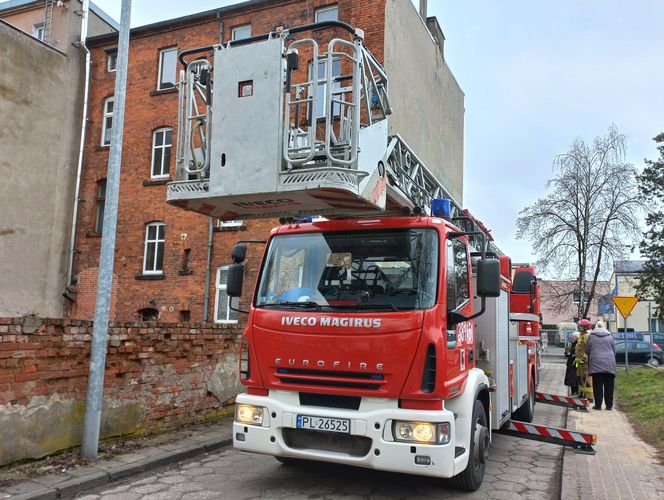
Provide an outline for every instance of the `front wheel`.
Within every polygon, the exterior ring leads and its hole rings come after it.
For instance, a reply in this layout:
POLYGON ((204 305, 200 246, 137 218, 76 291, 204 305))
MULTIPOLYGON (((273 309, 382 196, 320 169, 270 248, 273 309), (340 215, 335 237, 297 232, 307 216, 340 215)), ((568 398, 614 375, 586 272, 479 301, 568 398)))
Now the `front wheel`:
POLYGON ((472 417, 470 441, 469 458, 466 469, 451 479, 452 485, 459 489, 467 491, 476 491, 480 486, 484 478, 490 445, 487 415, 484 406, 481 401, 476 400, 473 411, 472 417))

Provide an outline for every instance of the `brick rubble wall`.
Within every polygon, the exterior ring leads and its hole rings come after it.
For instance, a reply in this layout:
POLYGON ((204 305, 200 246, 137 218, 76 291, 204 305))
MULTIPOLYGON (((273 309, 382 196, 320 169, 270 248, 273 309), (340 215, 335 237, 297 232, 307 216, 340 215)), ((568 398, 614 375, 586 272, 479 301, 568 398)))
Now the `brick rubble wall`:
MULTIPOLYGON (((102 437, 141 433, 200 421, 227 413, 235 395, 241 390, 237 377, 237 355, 240 330, 236 325, 144 323, 110 323, 105 377, 102 437)), ((0 465, 25 458, 34 458, 79 444, 86 397, 90 350, 93 324, 89 321, 50 319, 27 321, 23 318, 0 318, 0 429, 12 431, 0 433, 0 465)))

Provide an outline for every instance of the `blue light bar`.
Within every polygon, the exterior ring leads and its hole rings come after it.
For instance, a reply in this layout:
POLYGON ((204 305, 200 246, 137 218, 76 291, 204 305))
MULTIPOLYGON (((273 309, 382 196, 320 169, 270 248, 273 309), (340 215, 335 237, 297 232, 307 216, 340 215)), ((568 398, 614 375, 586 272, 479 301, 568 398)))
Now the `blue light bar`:
POLYGON ((442 198, 432 199, 431 212, 433 216, 441 217, 447 219, 451 219, 451 214, 452 208, 450 199, 442 198))

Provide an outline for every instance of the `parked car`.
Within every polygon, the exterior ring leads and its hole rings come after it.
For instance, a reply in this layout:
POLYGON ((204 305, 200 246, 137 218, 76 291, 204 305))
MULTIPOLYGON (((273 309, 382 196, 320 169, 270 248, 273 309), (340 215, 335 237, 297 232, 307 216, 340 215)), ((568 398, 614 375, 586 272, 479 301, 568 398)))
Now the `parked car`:
MULTIPOLYGON (((654 343, 652 345, 652 358, 651 355, 651 348, 648 342, 628 340, 629 363, 642 364, 650 364, 655 366, 664 365, 664 352, 658 344, 654 343)), ((621 363, 625 362, 625 340, 616 341, 616 362, 621 363)))

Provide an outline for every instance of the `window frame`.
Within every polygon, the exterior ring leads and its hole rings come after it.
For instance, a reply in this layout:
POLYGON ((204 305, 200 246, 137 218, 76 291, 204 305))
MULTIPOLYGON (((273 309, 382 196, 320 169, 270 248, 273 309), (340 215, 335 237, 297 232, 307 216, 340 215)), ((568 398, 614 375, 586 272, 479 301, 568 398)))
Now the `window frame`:
MULTIPOLYGON (((320 120, 326 118, 326 112, 325 105, 327 89, 326 82, 320 83, 321 78, 325 79, 326 68, 327 64, 327 57, 322 57, 316 63, 315 90, 318 103, 315 112, 315 120, 320 120), (321 64, 324 66, 324 73, 323 77, 319 77, 319 68, 321 64), (322 115, 319 115, 318 105, 322 105, 322 115), (319 89, 321 94, 320 96, 318 95, 319 89)), ((332 107, 332 119, 341 117, 341 105, 335 102, 332 107)), ((339 63, 339 74, 331 76, 341 76, 342 69, 341 68, 342 64, 341 57, 334 57, 332 61, 333 66, 333 70, 335 63, 339 63)), ((313 81, 313 69, 314 65, 312 60, 310 64, 312 79, 313 81)), ((341 88, 341 82, 335 82, 335 89, 341 88)))
POLYGON ((162 179, 170 177, 170 165, 172 157, 173 135, 173 127, 162 127, 153 131, 153 136, 151 153, 150 172, 150 179, 162 179), (157 147, 162 150, 160 170, 160 174, 155 175, 155 155, 157 147), (166 173, 164 173, 164 163, 165 151, 168 147, 170 151, 169 156, 168 168, 166 173), (161 145, 156 145, 157 133, 164 133, 163 142, 161 145), (166 146, 166 132, 171 131, 171 136, 170 143, 166 146))
POLYGON ((37 23, 33 24, 32 31, 32 36, 41 41, 44 41, 45 26, 43 22, 39 22, 41 23, 37 23))
POLYGON ((329 19, 325 21, 339 21, 339 8, 338 4, 332 4, 327 6, 315 9, 314 16, 314 22, 316 23, 321 22, 325 22, 319 20, 319 14, 328 12, 336 11, 336 19, 329 19))
POLYGON ((237 314, 235 319, 230 318, 232 312, 230 307, 232 298, 227 293, 227 282, 220 284, 220 275, 223 270, 228 271, 230 267, 229 265, 217 267, 215 278, 215 296, 214 319, 214 323, 221 324, 234 324, 238 323, 237 314), (227 299, 226 312, 225 319, 219 319, 219 297, 221 291, 226 295, 227 299))
POLYGON ((143 275, 160 275, 164 274, 163 266, 165 254, 165 235, 166 223, 159 221, 155 221, 150 223, 146 224, 145 228, 144 251, 142 271, 143 275), (148 250, 148 245, 151 244, 155 245, 154 259, 152 268, 156 268, 158 260, 159 250, 159 245, 161 242, 162 259, 161 257, 162 264, 161 269, 148 269, 146 265, 147 264, 148 250), (155 239, 149 239, 150 227, 156 227, 155 239), (163 240, 159 238, 159 228, 163 226, 164 232, 163 240))
POLYGON ((100 147, 109 147, 111 143, 111 133, 113 124, 114 106, 114 95, 108 97, 103 101, 102 114, 102 129, 100 147), (109 103, 113 103, 113 110, 109 113, 107 109, 109 103), (109 138, 107 143, 105 140, 108 131, 109 138), (110 119, 110 128, 107 124, 108 119, 110 119))
POLYGON ((447 267, 445 288, 446 292, 446 307, 447 311, 451 311, 458 310, 468 304, 471 300, 470 273, 470 265, 468 261, 468 247, 466 243, 458 239, 448 239, 446 245, 446 267, 447 267), (456 257, 457 251, 456 247, 463 247, 465 255, 464 263, 465 263, 465 290, 466 296, 459 302, 459 284, 456 271, 457 267, 456 257), (450 286, 450 276, 454 275, 454 296, 455 302, 454 307, 450 307, 450 296, 449 292, 450 286), (450 256, 452 260, 450 263, 450 256))
POLYGON ((113 73, 117 71, 117 48, 113 49, 110 49, 106 51, 106 71, 109 73, 113 73), (113 59, 114 61, 114 65, 112 69, 110 64, 113 59))
POLYGON ((105 205, 107 184, 107 179, 105 178, 103 179, 99 179, 96 184, 96 188, 95 217, 95 225, 94 230, 95 234, 102 234, 103 230, 103 221, 105 209, 105 205), (100 189, 103 182, 103 196, 100 196, 100 189))
POLYGON ((246 23, 248 24, 239 25, 235 27, 232 28, 231 33, 231 41, 235 41, 247 39, 247 38, 251 38, 252 34, 252 27, 251 23, 246 23), (245 37, 239 38, 236 37, 236 33, 237 33, 246 28, 250 29, 249 30, 249 35, 245 37))
POLYGON ((233 228, 242 227, 244 224, 244 220, 239 220, 241 219, 235 220, 223 221, 219 219, 217 219, 217 223, 219 228, 233 228))
POLYGON ((157 87, 157 91, 163 91, 168 90, 175 89, 177 85, 177 56, 178 46, 171 46, 159 50, 159 54, 158 56, 159 60, 158 69, 157 87), (174 81, 172 85, 168 86, 162 86, 162 70, 163 64, 164 54, 171 51, 175 51, 176 55, 175 62, 175 68, 174 81))

